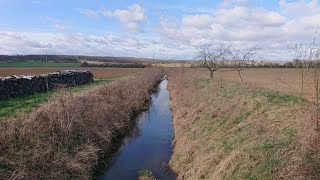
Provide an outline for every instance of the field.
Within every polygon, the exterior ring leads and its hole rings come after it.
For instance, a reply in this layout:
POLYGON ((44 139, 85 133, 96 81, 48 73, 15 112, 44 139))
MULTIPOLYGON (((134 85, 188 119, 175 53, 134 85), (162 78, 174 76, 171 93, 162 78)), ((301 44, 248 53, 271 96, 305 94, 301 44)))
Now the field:
MULTIPOLYGON (((66 92, 75 92, 83 90, 90 89, 94 86, 110 82, 118 78, 125 77, 131 75, 142 73, 144 71, 141 69, 119 68, 86 68, 84 69, 89 70, 94 74, 95 83, 91 85, 85 85, 74 87, 65 90, 53 91, 55 92, 42 93, 29 96, 22 97, 5 100, 0 102, 0 120, 11 118, 15 118, 22 115, 22 114, 29 113, 36 107, 52 98, 56 98, 59 94, 63 94, 66 92)), ((15 75, 22 75, 35 74, 33 75, 48 73, 57 71, 62 70, 71 69, 67 67, 56 68, 58 67, 48 67, 44 68, 36 67, 0 67, 0 77, 15 75)), ((74 69, 80 69, 78 68, 71 68, 74 69)))
POLYGON ((49 62, 31 61, 27 61, 25 62, 20 62, 4 63, 0 63, 0 67, 80 67, 81 64, 79 63, 61 63, 49 62))
POLYGON ((172 63, 156 63, 151 65, 154 66, 155 66, 167 68, 177 68, 182 66, 186 67, 190 67, 192 65, 189 63, 174 63, 170 62, 172 63))
MULTIPOLYGON (((272 91, 284 93, 292 95, 299 96, 301 91, 301 79, 300 75, 301 69, 291 68, 293 69, 285 68, 247 68, 242 73, 244 83, 252 85, 252 86, 261 87, 272 91)), ((232 71, 231 69, 221 69, 214 73, 214 79, 221 79, 234 82, 239 82, 239 77, 236 71, 232 71)), ((304 98, 313 98, 313 79, 309 74, 305 81, 304 98)), ((190 69, 188 70, 196 73, 202 77, 209 77, 209 72, 205 69, 190 69)))
POLYGON ((63 95, 67 93, 73 93, 88 90, 95 87, 99 85, 103 85, 111 82, 115 80, 116 79, 97 79, 93 84, 85 85, 81 85, 73 87, 71 87, 67 89, 61 89, 44 93, 42 93, 9 99, 0 101, 0 121, 3 120, 7 120, 9 119, 21 117, 21 116, 29 114, 33 110, 38 107, 42 104, 63 95))
POLYGON ((80 69, 88 70, 92 72, 94 76, 94 79, 100 79, 115 78, 130 75, 144 71, 142 70, 144 69, 134 68, 83 68, 53 67, 4 67, 0 67, 0 77, 3 77, 15 75, 27 75, 31 74, 34 75, 48 73, 57 71, 61 70, 80 69))

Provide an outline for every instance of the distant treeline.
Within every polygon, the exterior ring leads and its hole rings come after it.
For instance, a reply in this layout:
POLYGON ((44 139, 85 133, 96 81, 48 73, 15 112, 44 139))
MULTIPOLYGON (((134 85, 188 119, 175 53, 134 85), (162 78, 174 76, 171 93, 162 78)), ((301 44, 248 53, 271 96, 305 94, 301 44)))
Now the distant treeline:
POLYGON ((117 68, 143 68, 147 67, 147 65, 140 63, 137 62, 133 63, 103 63, 99 64, 95 63, 89 63, 86 61, 81 64, 81 67, 107 67, 108 69, 108 67, 112 68, 110 67, 117 68))
MULTIPOLYGON (((127 57, 123 57, 101 56, 91 56, 71 55, 47 55, 47 60, 53 62, 71 63, 87 61, 111 62, 116 63, 169 63, 185 63, 188 61, 184 60, 165 60, 157 59, 143 58, 127 57)), ((19 62, 34 61, 38 61, 45 62, 46 60, 46 55, 44 54, 42 55, 0 55, 0 63, 15 62, 19 62)))
MULTIPOLYGON (((296 60, 296 59, 292 61, 280 62, 274 62, 270 61, 258 62, 250 62, 244 63, 240 66, 243 68, 293 68, 312 67, 320 67, 320 60, 314 61, 306 61, 296 60)), ((231 61, 227 61, 225 62, 220 64, 219 66, 222 68, 233 68, 234 66, 232 62, 231 61)), ((200 62, 199 63, 195 63, 191 64, 190 68, 205 68, 205 64, 204 64, 200 62)))
MULTIPOLYGON (((0 55, 0 62, 6 63, 11 62, 22 62, 31 61, 36 61, 45 62, 46 60, 46 55, 0 55)), ((47 60, 53 62, 57 62, 74 63, 78 62, 78 58, 77 56, 73 56, 55 55, 47 55, 47 60)))

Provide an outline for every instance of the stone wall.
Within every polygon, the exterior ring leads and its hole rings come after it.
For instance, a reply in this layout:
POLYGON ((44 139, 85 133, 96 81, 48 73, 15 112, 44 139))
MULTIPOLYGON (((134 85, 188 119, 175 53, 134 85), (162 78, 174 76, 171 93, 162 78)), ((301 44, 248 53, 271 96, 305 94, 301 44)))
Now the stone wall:
POLYGON ((93 75, 90 71, 70 70, 65 71, 61 71, 47 74, 43 74, 34 76, 29 75, 27 76, 22 75, 18 76, 0 77, 0 100, 8 99, 8 98, 34 94, 35 93, 40 93, 52 90, 61 87, 67 87, 91 83, 93 82, 93 75))

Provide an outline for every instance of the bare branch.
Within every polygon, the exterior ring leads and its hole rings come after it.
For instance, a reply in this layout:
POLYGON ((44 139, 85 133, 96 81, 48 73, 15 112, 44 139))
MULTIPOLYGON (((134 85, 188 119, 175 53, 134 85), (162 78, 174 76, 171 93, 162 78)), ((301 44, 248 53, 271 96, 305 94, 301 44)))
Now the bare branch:
POLYGON ((229 46, 226 45, 222 43, 217 43, 213 44, 212 42, 212 44, 205 46, 201 47, 198 51, 196 58, 201 61, 203 62, 204 67, 208 69, 210 73, 210 77, 213 78, 213 73, 219 69, 223 64, 226 58, 226 56, 229 50, 229 46))
POLYGON ((255 45, 254 47, 247 49, 242 50, 234 48, 234 47, 229 48, 229 52, 228 53, 230 59, 234 70, 238 72, 239 79, 242 84, 243 81, 242 74, 241 74, 245 67, 246 68, 252 62, 256 60, 256 53, 257 49, 255 45))

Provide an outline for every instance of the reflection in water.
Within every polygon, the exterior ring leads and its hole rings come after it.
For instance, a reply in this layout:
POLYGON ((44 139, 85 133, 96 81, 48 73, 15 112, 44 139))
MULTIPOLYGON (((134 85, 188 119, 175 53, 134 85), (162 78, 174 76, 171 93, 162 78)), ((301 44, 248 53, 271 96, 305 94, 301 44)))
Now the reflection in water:
POLYGON ((150 109, 146 112, 142 112, 138 119, 138 123, 135 129, 131 132, 129 136, 124 139, 124 142, 117 153, 111 159, 107 160, 108 162, 105 167, 105 171, 100 178, 101 180, 108 179, 112 180, 115 179, 137 179, 137 172, 143 169, 151 171, 155 175, 156 179, 176 179, 175 174, 169 170, 166 169, 166 165, 169 161, 172 153, 172 140, 173 136, 172 121, 172 115, 169 106, 169 93, 167 89, 167 80, 165 80, 160 83, 158 92, 152 95, 152 101, 150 109))

